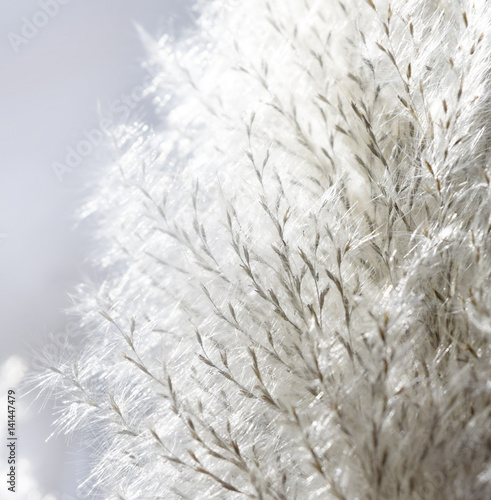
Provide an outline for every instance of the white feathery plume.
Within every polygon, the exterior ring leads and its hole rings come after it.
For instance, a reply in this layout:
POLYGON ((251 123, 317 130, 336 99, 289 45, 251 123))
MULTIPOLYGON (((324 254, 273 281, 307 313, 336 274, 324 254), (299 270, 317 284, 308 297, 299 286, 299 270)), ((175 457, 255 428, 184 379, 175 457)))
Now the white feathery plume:
POLYGON ((80 287, 77 304, 81 332, 88 337, 85 351, 51 366, 39 379, 46 390, 56 387, 65 402, 58 424, 67 433, 83 427, 94 440, 94 469, 86 484, 94 497, 129 499, 405 499, 491 499, 490 232, 490 98, 491 8, 485 0, 323 0, 225 0, 205 4, 197 33, 182 43, 163 41, 152 46, 152 58, 163 68, 147 92, 161 123, 152 128, 142 123, 123 124, 116 131, 118 160, 109 164, 84 215, 95 214, 100 221, 100 265, 106 280, 98 287, 80 287))

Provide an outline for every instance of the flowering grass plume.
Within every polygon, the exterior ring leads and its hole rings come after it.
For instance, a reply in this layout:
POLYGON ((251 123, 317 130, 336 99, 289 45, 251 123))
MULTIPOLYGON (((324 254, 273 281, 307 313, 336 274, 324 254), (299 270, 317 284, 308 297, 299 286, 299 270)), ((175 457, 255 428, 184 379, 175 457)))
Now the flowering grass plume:
POLYGON ((256 499, 260 500, 367 499, 491 499, 491 369, 490 360, 491 310, 490 99, 491 7, 486 0, 246 0, 206 2, 195 35, 180 43, 164 39, 150 46, 152 58, 163 68, 147 92, 157 117, 153 126, 136 122, 115 129, 117 159, 107 166, 82 216, 97 215, 101 241, 96 259, 105 275, 103 284, 80 286, 76 301, 81 333, 88 338, 84 352, 49 361, 40 381, 42 388, 60 393, 64 402, 58 423, 67 433, 83 427, 93 441, 93 470, 85 485, 94 497, 121 499, 256 499))

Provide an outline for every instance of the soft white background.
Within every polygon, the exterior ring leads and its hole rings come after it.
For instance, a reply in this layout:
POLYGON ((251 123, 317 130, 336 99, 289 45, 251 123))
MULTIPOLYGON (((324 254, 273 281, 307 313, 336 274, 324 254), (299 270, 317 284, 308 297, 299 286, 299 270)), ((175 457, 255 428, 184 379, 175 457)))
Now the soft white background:
MULTIPOLYGON (((91 243, 89 235, 73 230, 73 214, 85 193, 84 168, 94 170, 95 152, 60 182, 53 170, 53 162, 64 162, 68 146, 75 147, 84 138, 83 131, 98 126, 97 102, 104 110, 142 82, 145 74, 140 65, 146 56, 134 23, 138 23, 154 37, 166 32, 180 37, 184 28, 192 25, 191 0, 72 0, 60 6, 58 13, 15 53, 8 36, 10 32, 20 35, 25 16, 30 21, 40 11, 42 0, 1 0, 0 5, 0 372, 1 408, 5 406, 7 388, 15 388, 21 396, 18 379, 32 357, 28 349, 41 343, 48 335, 65 329, 64 309, 70 304, 68 293, 87 274, 94 275, 85 259, 91 243)), ((30 500, 59 498, 67 500, 75 498, 74 476, 83 473, 84 453, 77 444, 66 444, 64 437, 46 440, 52 431, 51 403, 40 413, 40 405, 27 396, 19 400, 18 434, 19 438, 18 455, 21 461, 18 477, 19 499, 30 500)), ((5 448, 6 409, 0 412, 0 447, 5 448)), ((0 498, 13 498, 8 493, 2 472, 0 498)), ((5 471, 6 457, 4 449, 0 456, 0 471, 5 471)))

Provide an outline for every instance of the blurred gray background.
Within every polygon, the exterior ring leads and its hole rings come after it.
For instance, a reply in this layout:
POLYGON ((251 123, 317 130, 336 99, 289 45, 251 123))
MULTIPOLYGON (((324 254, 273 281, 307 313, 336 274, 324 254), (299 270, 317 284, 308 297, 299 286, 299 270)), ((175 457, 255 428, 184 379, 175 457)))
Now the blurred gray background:
MULTIPOLYGON (((68 293, 82 280, 85 274, 94 275, 85 258, 91 245, 90 232, 74 229, 74 212, 87 192, 85 175, 96 157, 95 152, 60 179, 52 168, 55 162, 66 164, 67 147, 75 148, 84 138, 84 131, 97 127, 100 119, 97 108, 108 109, 142 82, 146 73, 140 66, 147 56, 136 29, 135 22, 155 38, 165 33, 178 37, 193 25, 192 0, 5 0, 0 3, 0 322, 0 384, 2 408, 6 402, 6 390, 13 389, 22 397, 20 381, 32 358, 31 349, 53 334, 67 329, 64 311, 70 304, 68 293)), ((84 474, 85 452, 79 443, 67 443, 64 437, 53 437, 46 442, 52 431, 52 403, 47 403, 44 409, 28 395, 18 399, 18 498, 25 500, 76 499, 75 478, 84 474)), ((7 416, 0 413, 0 439, 4 442, 7 416)), ((2 450, 0 468, 2 475, 6 469, 6 453, 2 450)), ((3 479, 0 486, 0 498, 9 498, 6 488, 3 479)))

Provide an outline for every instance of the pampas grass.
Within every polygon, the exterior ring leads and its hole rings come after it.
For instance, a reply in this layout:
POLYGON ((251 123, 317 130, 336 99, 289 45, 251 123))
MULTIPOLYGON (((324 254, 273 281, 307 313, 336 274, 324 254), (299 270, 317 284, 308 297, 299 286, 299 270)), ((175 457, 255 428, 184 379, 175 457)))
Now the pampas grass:
POLYGON ((84 430, 93 447, 93 473, 83 486, 92 498, 147 499, 468 499, 491 498, 490 233, 490 7, 485 0, 346 1, 286 0, 224 1, 205 4, 196 34, 180 44, 164 39, 149 46, 151 59, 163 69, 147 92, 160 122, 152 128, 142 123, 123 124, 114 131, 117 160, 108 164, 82 216, 96 216, 100 229, 99 262, 105 281, 78 289, 75 311, 87 345, 81 354, 66 352, 62 359, 49 361, 38 381, 45 391, 55 390, 64 402, 58 421, 61 432, 84 430))

